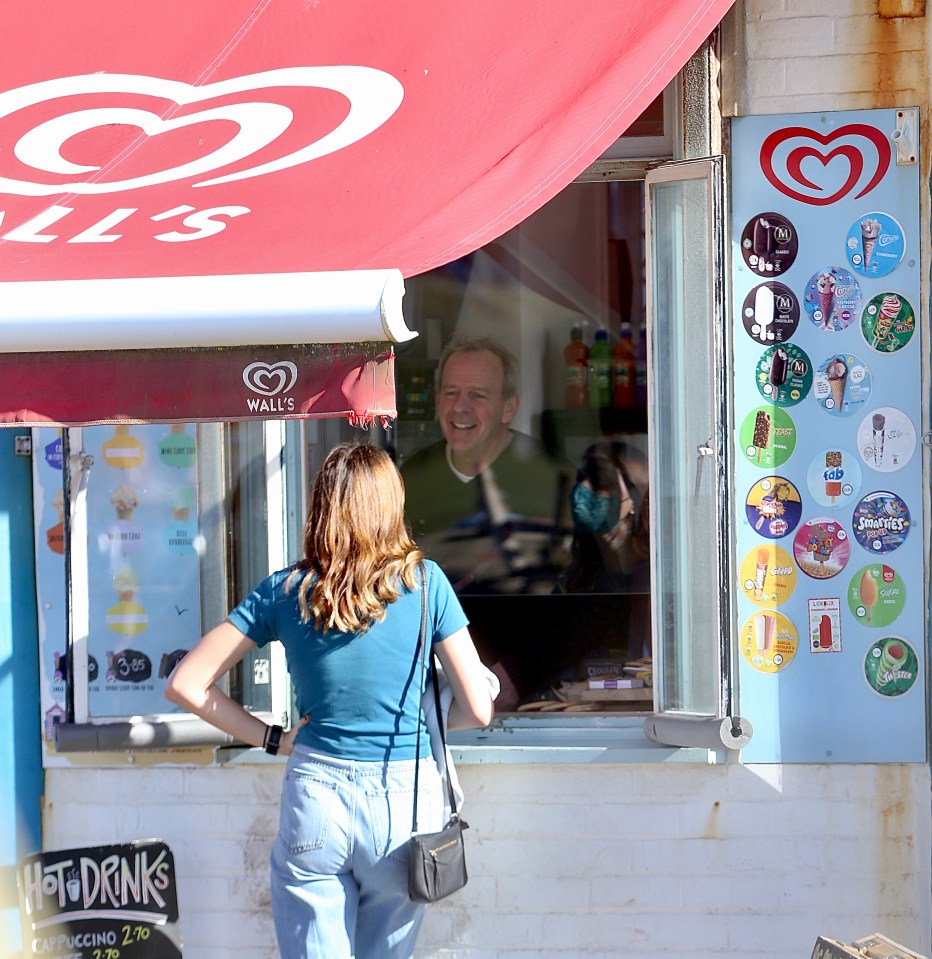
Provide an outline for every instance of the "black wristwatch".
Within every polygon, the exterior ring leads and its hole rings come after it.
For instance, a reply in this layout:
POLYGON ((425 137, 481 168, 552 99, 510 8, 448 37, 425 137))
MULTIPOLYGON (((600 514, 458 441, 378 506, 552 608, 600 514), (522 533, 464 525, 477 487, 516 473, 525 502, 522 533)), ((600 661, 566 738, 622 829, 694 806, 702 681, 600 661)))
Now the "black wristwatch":
POLYGON ((266 736, 265 747, 265 751, 271 755, 277 755, 280 745, 281 738, 283 734, 283 727, 279 725, 271 725, 266 736))

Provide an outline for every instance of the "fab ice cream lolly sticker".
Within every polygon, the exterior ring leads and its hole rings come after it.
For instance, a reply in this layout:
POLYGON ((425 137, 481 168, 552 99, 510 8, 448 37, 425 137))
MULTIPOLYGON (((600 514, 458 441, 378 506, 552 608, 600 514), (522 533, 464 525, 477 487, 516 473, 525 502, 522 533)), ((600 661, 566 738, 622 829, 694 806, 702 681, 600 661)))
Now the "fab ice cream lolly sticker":
POLYGON ((871 394, 871 374, 861 358, 851 354, 833 354, 821 364, 814 377, 814 396, 822 408, 833 415, 845 417, 852 415, 868 400, 871 394))
POLYGON ((750 490, 746 498, 746 516, 753 529, 762 536, 772 539, 780 538, 789 534, 799 522, 802 506, 800 496, 795 486, 783 477, 769 476, 757 482, 750 490))
POLYGON ((806 353, 792 343, 779 346, 775 346, 765 351, 759 360, 755 372, 755 379, 757 387, 763 398, 781 407, 793 406, 806 397, 812 385, 812 365, 806 353))
POLYGON ((804 296, 804 306, 814 325, 821 330, 832 332, 838 332, 849 327, 854 320, 860 316, 861 292, 858 282, 848 270, 840 267, 832 266, 812 276, 806 286, 804 296))
POLYGON ((851 579, 848 591, 848 603, 851 611, 858 621, 867 626, 877 628, 886 627, 901 614, 906 598, 906 589, 904 581, 894 569, 886 564, 877 563, 863 567, 857 571, 851 579))
POLYGON ((861 332, 868 345, 881 354, 887 354, 899 351, 909 343, 916 328, 915 311, 907 299, 898 293, 884 292, 876 295, 869 300, 861 316, 861 332))
POLYGON ((912 457, 916 447, 916 432, 910 419, 898 409, 890 407, 878 407, 866 415, 861 422, 857 434, 857 444, 858 450, 865 464, 876 471, 890 473, 900 469, 908 463, 912 457))
POLYGON ((881 212, 872 212, 864 215, 852 224, 847 234, 845 245, 846 252, 849 263, 856 272, 865 277, 882 277, 888 275, 896 269, 902 261, 905 253, 905 235, 902 227, 893 217, 881 212))
POLYGON ((853 453, 845 449, 828 447, 816 454, 809 466, 807 473, 807 483, 810 495, 816 502, 825 507, 836 509, 850 503, 860 490, 862 481, 862 472, 860 463, 853 453))
POLYGON ((796 562, 801 571, 812 578, 822 580, 834 577, 844 569, 850 557, 850 544, 846 530, 836 521, 825 517, 818 517, 809 520, 802 524, 794 538, 793 549, 796 562))

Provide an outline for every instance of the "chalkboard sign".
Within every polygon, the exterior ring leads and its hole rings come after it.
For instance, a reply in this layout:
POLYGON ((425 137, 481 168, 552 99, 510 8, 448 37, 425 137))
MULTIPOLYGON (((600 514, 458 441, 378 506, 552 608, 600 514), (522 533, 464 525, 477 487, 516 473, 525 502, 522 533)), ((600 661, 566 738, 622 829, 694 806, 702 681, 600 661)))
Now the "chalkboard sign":
POLYGON ((182 959, 174 863, 170 848, 159 840, 150 840, 124 844, 36 853, 21 860, 17 875, 23 931, 24 956, 46 959, 182 959))

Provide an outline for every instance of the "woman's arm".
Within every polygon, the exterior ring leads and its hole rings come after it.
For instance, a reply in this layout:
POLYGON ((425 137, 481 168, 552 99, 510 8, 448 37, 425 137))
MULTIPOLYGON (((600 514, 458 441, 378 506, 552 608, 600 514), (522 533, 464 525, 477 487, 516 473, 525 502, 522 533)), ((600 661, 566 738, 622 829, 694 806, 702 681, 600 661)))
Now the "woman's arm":
POLYGON ((465 627, 435 645, 435 650, 453 692, 453 698, 447 719, 447 728, 451 729, 489 726, 494 714, 493 701, 480 659, 467 628, 465 627))
MULTIPOLYGON (((169 677, 165 691, 166 698, 186 709, 242 742, 262 748, 269 728, 267 724, 234 701, 221 690, 216 683, 256 645, 229 621, 224 621, 204 636, 184 657, 169 677)), ((298 724, 282 736, 279 751, 283 756, 291 753, 295 735, 305 720, 298 724)))

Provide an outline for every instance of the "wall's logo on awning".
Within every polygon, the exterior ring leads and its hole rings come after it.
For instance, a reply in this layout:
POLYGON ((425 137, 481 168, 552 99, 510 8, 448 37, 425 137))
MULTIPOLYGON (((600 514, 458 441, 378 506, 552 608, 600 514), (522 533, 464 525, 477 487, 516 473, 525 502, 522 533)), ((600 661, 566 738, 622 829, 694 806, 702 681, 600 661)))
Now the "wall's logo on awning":
POLYGON ((258 361, 248 364, 243 371, 243 381, 248 389, 262 397, 248 397, 246 401, 249 409, 252 413, 294 411, 294 398, 280 395, 289 392, 294 386, 298 377, 298 368, 294 362, 284 360, 273 363, 258 361))
POLYGON ((287 67, 197 86, 175 80, 128 74, 90 74, 46 80, 0 93, 0 120, 13 129, 19 112, 29 128, 15 133, 0 151, 19 162, 14 173, 6 162, 0 170, 0 193, 34 196, 61 194, 107 194, 201 176, 192 186, 200 187, 241 180, 283 170, 341 150, 372 133, 394 114, 404 97, 400 81, 381 70, 363 66, 287 67), (121 179, 109 178, 119 172, 122 155, 111 158, 108 164, 80 162, 80 138, 116 125, 137 129, 147 137, 173 133, 218 119, 236 125, 234 134, 202 155, 191 155, 190 140, 182 157, 166 157, 171 165, 121 179), (349 103, 349 110, 335 126, 310 142, 296 138, 293 110, 283 102, 282 89, 309 88, 340 93, 349 103), (102 106, 82 106, 75 98, 87 95, 112 101, 102 106), (243 168, 239 165, 261 152, 261 160, 243 168), (242 93, 250 94, 249 102, 242 102, 242 93))

